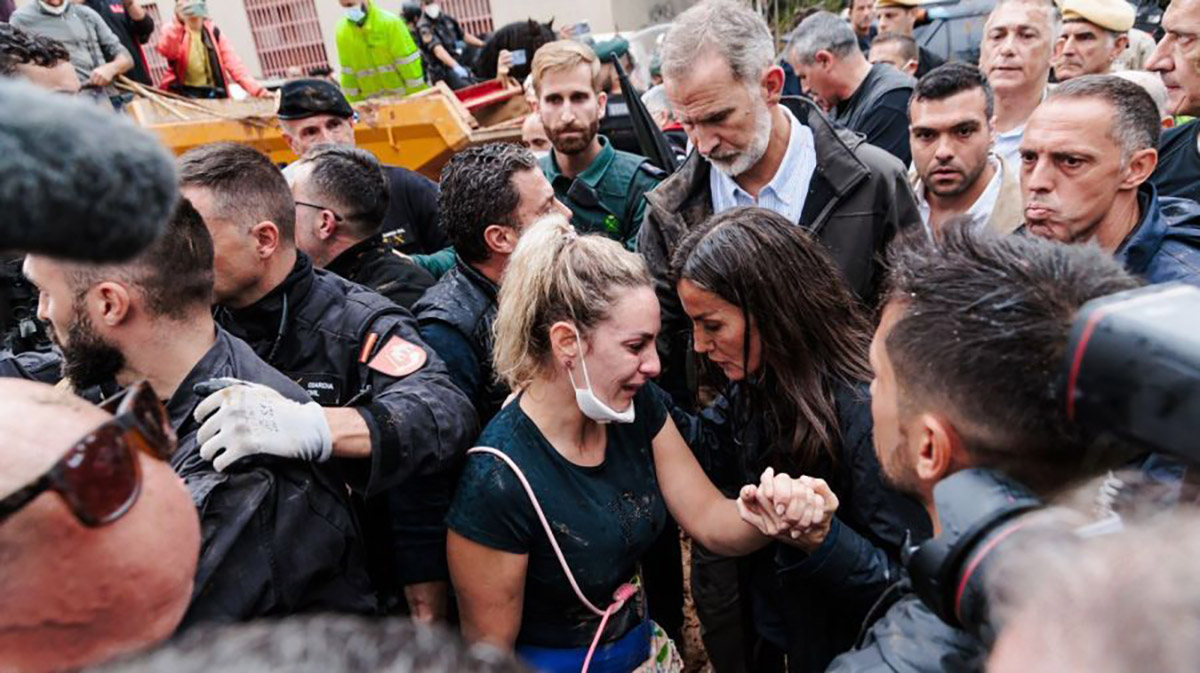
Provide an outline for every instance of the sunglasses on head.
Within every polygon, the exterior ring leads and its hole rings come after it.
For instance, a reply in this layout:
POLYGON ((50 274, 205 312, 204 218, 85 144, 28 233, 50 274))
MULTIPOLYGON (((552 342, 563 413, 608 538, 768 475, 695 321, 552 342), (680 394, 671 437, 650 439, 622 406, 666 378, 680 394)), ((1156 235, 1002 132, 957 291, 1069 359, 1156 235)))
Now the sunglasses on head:
POLYGON ((97 527, 112 523, 128 512, 136 501, 141 491, 141 474, 137 456, 138 450, 165 462, 175 450, 176 439, 165 410, 149 384, 143 381, 104 401, 100 406, 115 415, 75 443, 49 470, 29 484, 0 500, 0 524, 46 491, 54 491, 62 498, 77 519, 86 526, 97 527))

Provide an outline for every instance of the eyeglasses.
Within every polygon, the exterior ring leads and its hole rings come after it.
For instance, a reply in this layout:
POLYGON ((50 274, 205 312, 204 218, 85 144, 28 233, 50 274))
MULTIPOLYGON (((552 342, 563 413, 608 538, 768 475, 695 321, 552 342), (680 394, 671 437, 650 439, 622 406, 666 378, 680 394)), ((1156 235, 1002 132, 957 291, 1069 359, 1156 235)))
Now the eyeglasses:
POLYGON ((176 439, 165 410, 150 385, 143 381, 131 386, 121 393, 101 403, 101 407, 116 414, 75 443, 50 469, 28 485, 0 500, 0 524, 48 490, 58 493, 79 521, 88 527, 99 527, 116 521, 130 510, 140 494, 142 482, 137 450, 166 462, 176 447, 176 439))
POLYGON ((343 221, 343 217, 335 211, 329 208, 315 204, 305 202, 295 201, 295 205, 308 207, 324 211, 329 211, 334 217, 335 221, 339 222, 339 223, 343 221))

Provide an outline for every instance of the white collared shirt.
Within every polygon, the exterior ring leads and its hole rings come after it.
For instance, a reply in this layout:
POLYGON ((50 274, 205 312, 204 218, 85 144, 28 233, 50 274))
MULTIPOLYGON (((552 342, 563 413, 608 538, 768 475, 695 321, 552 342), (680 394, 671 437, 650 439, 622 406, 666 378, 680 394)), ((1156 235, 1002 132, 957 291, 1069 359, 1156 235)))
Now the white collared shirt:
POLYGON ((798 222, 803 211, 811 181, 816 169, 815 144, 812 130, 799 122, 790 110, 780 105, 790 125, 788 144, 782 162, 770 182, 761 189, 757 200, 738 185, 735 180, 714 167, 710 171, 710 188, 713 212, 718 213, 738 206, 758 206, 778 213, 794 223, 798 222))
POLYGON ((993 152, 1002 158, 1009 166, 1019 168, 1021 164, 1019 149, 1024 133, 1026 125, 1023 124, 1007 132, 997 132, 993 147, 993 152))
MULTIPOLYGON (((977 199, 964 214, 968 216, 975 227, 981 228, 985 226, 995 207, 1000 192, 1004 170, 1008 169, 1003 164, 997 154, 993 153, 988 156, 989 165, 994 169, 994 173, 988 184, 977 199)), ((931 209, 926 194, 926 186, 922 183, 916 191, 917 205, 926 231, 931 237, 933 233, 930 225, 931 209)))

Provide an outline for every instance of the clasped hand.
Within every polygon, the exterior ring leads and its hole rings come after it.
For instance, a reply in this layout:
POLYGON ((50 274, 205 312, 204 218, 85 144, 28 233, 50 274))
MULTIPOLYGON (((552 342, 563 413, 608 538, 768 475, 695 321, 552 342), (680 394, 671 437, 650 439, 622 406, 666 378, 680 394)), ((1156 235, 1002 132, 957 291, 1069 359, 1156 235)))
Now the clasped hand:
POLYGON ((742 519, 759 530, 762 534, 808 551, 816 549, 826 539, 839 504, 837 498, 824 480, 806 476, 794 478, 782 473, 776 474, 771 467, 763 472, 758 485, 750 484, 743 486, 736 502, 742 519))

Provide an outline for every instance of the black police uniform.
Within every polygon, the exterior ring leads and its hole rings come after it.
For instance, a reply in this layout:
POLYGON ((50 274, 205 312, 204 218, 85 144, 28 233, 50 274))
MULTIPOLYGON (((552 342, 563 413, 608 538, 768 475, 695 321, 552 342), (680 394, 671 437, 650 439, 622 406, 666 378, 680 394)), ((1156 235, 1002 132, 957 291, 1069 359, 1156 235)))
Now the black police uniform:
POLYGON ((15 353, 9 350, 2 350, 0 354, 0 378, 17 378, 45 383, 51 385, 57 383, 62 377, 62 359, 56 351, 30 351, 15 353))
POLYGON ((497 285, 459 258, 456 263, 414 306, 422 336, 446 361, 452 379, 472 401, 483 426, 497 413, 508 394, 506 387, 494 381, 492 361, 492 328, 497 312, 497 285))
POLYGON ((410 259, 399 254, 383 241, 382 235, 377 235, 364 240, 345 250, 327 265, 326 270, 375 291, 401 306, 411 310, 413 305, 436 281, 430 274, 410 259))
MULTIPOLYGON (((473 407, 452 382, 441 359, 421 340, 412 314, 376 293, 323 270, 314 269, 308 257, 299 251, 293 271, 282 283, 254 305, 241 309, 218 308, 217 320, 237 336, 243 337, 262 358, 297 382, 323 407, 355 407, 369 427, 372 450, 370 460, 335 460, 349 486, 368 498, 360 504, 372 570, 380 593, 394 593, 393 579, 405 585, 446 578, 444 512, 423 511, 421 521, 399 522, 397 545, 400 557, 393 559, 387 529, 392 525, 386 498, 370 498, 400 484, 438 483, 441 490, 453 489, 452 476, 478 429, 473 407), (398 377, 381 370, 393 353, 420 349, 426 361, 413 372, 398 377)), ((442 495, 448 508, 449 492, 442 495)))
POLYGON ((464 43, 465 34, 457 20, 443 12, 437 19, 433 19, 423 12, 417 23, 418 41, 430 82, 444 81, 453 89, 464 88, 472 83, 469 78, 463 78, 455 74, 452 69, 440 61, 434 53, 435 47, 441 45, 463 68, 470 68, 465 56, 465 47, 458 46, 464 43))
POLYGON ((405 254, 432 254, 450 246, 449 240, 440 224, 438 207, 439 189, 436 183, 420 174, 402 167, 384 165, 383 169, 389 183, 389 204, 381 230, 386 241, 405 254))
POLYGON ((196 435, 200 427, 192 415, 202 398, 193 389, 196 384, 218 377, 233 377, 267 386, 295 401, 306 401, 305 391, 261 360, 247 345, 218 327, 215 342, 179 386, 165 407, 180 444, 169 462, 188 487, 200 515, 202 541, 192 600, 180 628, 185 629, 201 622, 227 622, 313 611, 372 614, 378 606, 366 568, 364 553, 344 487, 323 467, 304 462, 259 456, 241 460, 225 472, 218 472, 200 456, 196 435))

